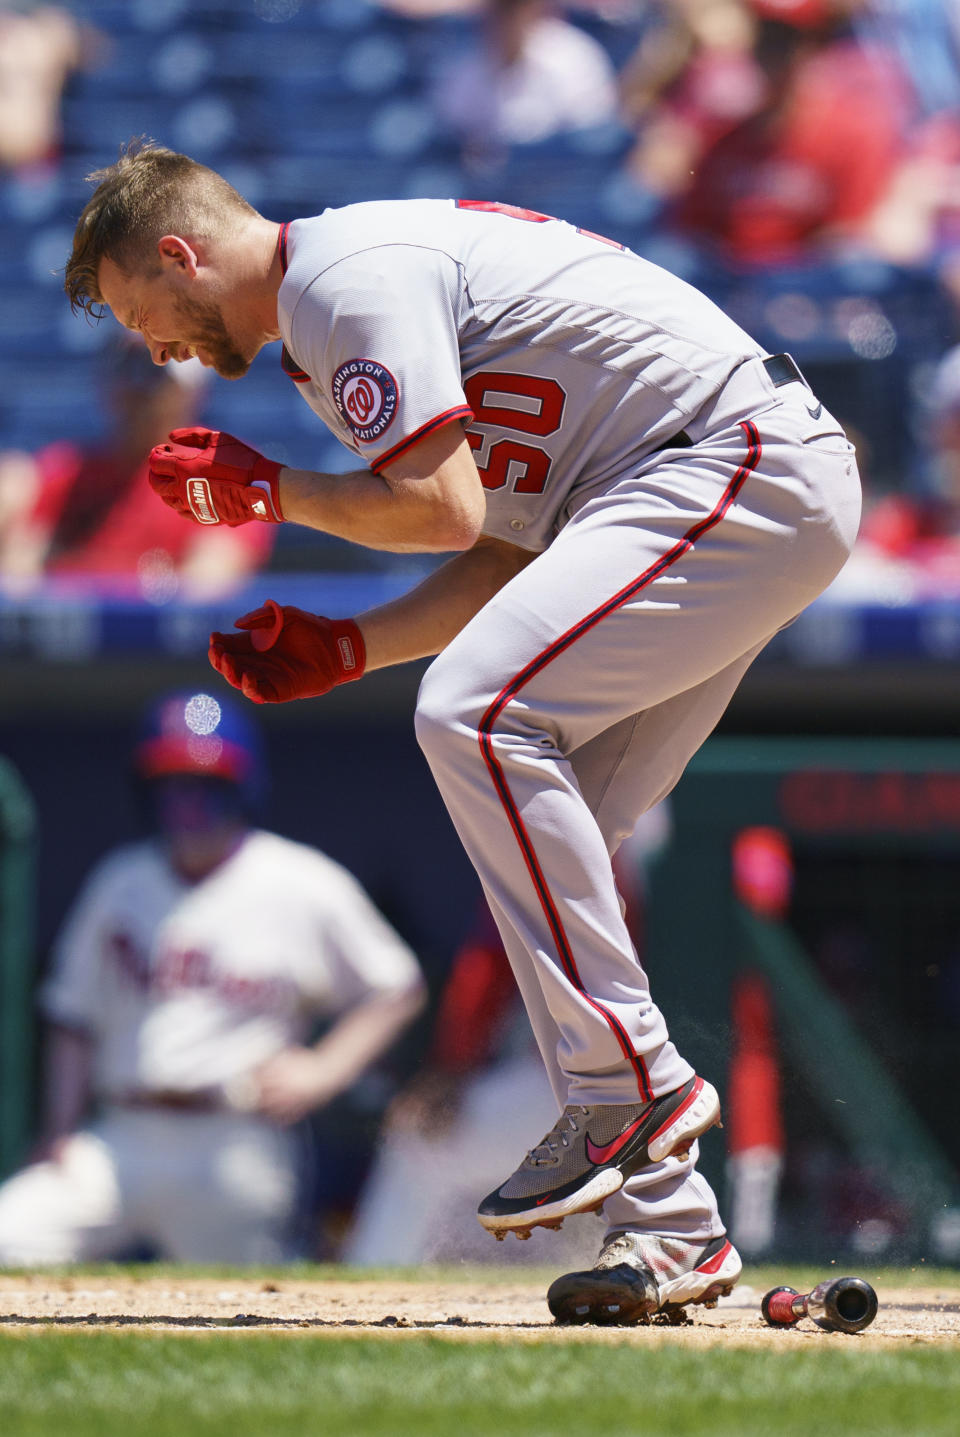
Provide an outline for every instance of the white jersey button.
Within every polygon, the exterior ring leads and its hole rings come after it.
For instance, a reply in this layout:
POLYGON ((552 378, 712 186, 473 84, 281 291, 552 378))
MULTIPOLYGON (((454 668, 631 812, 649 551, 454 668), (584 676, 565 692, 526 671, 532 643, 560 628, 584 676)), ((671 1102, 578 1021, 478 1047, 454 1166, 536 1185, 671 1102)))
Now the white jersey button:
POLYGON ((518 531, 524 529, 524 521, 517 518, 515 518, 510 521, 510 527, 513 529, 518 531))

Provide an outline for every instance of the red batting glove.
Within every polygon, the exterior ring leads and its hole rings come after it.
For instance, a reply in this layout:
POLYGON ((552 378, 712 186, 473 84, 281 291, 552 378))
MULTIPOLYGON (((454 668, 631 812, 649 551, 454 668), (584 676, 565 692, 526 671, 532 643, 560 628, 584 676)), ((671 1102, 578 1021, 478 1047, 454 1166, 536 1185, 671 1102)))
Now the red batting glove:
POLYGON ((272 703, 319 696, 342 683, 361 678, 365 668, 366 655, 362 633, 353 620, 331 620, 270 600, 261 608, 234 621, 239 634, 211 633, 209 661, 227 681, 255 703, 272 703))
POLYGON ((154 446, 149 458, 149 481, 153 489, 168 505, 187 518, 204 525, 224 524, 235 526, 254 520, 283 523, 278 480, 281 466, 263 456, 242 441, 219 431, 199 427, 173 430, 168 443, 154 446))

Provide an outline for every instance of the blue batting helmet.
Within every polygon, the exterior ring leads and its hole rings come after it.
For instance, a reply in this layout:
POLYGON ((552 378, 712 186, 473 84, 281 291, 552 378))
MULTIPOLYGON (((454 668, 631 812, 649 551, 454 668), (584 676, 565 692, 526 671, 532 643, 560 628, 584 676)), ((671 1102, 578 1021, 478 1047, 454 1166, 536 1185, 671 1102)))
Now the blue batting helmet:
POLYGON ((144 780, 183 774, 219 778, 238 786, 246 802, 252 805, 262 799, 266 783, 266 769, 260 733, 247 713, 227 699, 204 692, 179 691, 159 697, 148 709, 132 758, 136 772, 144 780))

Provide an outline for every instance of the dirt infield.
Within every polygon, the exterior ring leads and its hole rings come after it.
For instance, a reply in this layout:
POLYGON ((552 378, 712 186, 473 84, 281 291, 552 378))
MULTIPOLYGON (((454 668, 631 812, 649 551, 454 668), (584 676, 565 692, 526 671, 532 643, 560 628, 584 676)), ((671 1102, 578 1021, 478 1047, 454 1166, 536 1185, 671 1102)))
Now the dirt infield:
POLYGON ((768 1328, 758 1314, 762 1289, 743 1284, 714 1310, 692 1309, 692 1320, 682 1327, 653 1324, 639 1328, 558 1328, 550 1317, 544 1298, 545 1282, 537 1272, 491 1278, 475 1274, 413 1281, 394 1276, 371 1279, 230 1279, 184 1276, 166 1271, 162 1276, 126 1278, 122 1271, 105 1276, 0 1275, 0 1331, 137 1327, 146 1330, 206 1331, 315 1330, 319 1335, 380 1334, 394 1338, 424 1331, 462 1341, 470 1339, 657 1343, 767 1347, 796 1351, 796 1343, 854 1343, 877 1347, 904 1344, 960 1344, 960 1279, 937 1286, 876 1285, 881 1307, 874 1325, 855 1337, 824 1333, 808 1320, 788 1331, 768 1328))

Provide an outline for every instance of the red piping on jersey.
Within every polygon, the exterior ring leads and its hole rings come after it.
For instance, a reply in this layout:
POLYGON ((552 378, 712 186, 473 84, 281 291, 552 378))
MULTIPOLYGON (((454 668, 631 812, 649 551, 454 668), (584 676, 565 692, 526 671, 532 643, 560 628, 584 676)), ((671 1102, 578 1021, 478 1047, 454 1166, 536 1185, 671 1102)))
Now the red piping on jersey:
POLYGON ((311 381, 311 376, 297 365, 296 361, 284 344, 281 351, 281 366, 285 374, 296 383, 305 383, 311 381))
POLYGON ((378 475, 382 469, 420 441, 430 433, 455 420, 471 421, 475 417, 472 409, 467 405, 459 405, 445 412, 428 421, 373 462, 370 467, 378 475))
MULTIPOLYGON (((281 352, 281 366, 286 374, 296 383, 306 383, 311 381, 311 376, 299 366, 284 343, 281 352)), ((282 275, 286 274, 288 266, 287 241, 289 226, 290 222, 285 222, 280 227, 278 238, 278 251, 282 275)))
POLYGON ((641 1098, 650 1102, 653 1097, 649 1076, 641 1055, 635 1053, 630 1039, 616 1015, 586 993, 560 913, 494 748, 494 724, 506 706, 528 682, 600 622, 625 604, 686 554, 696 542, 723 518, 749 475, 759 465, 762 449, 758 431, 752 421, 746 420, 740 423, 748 442, 748 453, 711 513, 691 527, 675 545, 626 586, 558 638, 520 671, 499 693, 480 720, 478 736, 481 752, 537 893, 566 976, 580 994, 604 1018, 635 1073, 641 1098))

